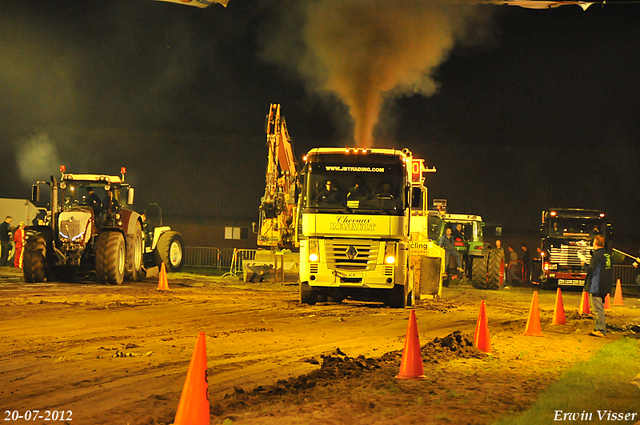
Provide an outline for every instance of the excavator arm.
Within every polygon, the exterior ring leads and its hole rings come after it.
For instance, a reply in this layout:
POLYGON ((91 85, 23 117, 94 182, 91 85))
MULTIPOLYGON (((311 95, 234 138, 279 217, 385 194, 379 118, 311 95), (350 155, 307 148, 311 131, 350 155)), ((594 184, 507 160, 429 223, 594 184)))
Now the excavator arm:
POLYGON ((258 244, 262 246, 269 246, 281 248, 290 248, 297 245, 295 238, 295 218, 297 210, 296 199, 296 188, 298 176, 298 165, 296 161, 290 137, 288 133, 285 120, 280 111, 280 104, 271 104, 266 120, 266 126, 268 157, 266 175, 265 193, 261 200, 258 239, 258 244))

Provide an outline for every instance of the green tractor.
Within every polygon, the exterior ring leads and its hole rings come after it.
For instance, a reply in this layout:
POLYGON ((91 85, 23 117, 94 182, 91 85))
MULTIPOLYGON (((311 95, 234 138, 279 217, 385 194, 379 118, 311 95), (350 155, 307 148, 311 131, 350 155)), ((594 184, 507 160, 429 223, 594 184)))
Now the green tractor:
MULTIPOLYGON (((437 241, 441 240, 447 228, 451 228, 455 247, 462 259, 462 264, 456 264, 455 256, 451 254, 446 272, 448 277, 445 287, 452 280, 459 278, 463 280, 470 281, 473 286, 480 289, 498 289, 502 283, 505 263, 503 250, 491 249, 483 239, 483 232, 485 224, 479 215, 444 213, 440 211, 430 211, 430 237, 437 241)), ((495 226, 495 236, 500 236, 502 230, 500 226, 495 226)))

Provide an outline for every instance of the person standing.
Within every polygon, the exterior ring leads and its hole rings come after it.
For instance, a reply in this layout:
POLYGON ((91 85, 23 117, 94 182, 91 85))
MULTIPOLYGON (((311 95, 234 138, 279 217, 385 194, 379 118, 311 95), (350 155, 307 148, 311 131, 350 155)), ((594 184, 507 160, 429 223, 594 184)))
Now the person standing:
MULTIPOLYGON (((606 296, 611 292, 613 283, 613 270, 611 257, 604 247, 605 243, 605 238, 600 235, 596 235, 593 241, 593 245, 594 251, 588 266, 586 266, 587 276, 585 280, 584 291, 590 294, 591 304, 595 313, 595 329, 589 334, 598 337, 606 337, 606 325, 604 309, 604 304, 606 296)), ((583 268, 587 263, 582 261, 583 268)))
POLYGON ((503 248, 501 240, 497 239, 495 242, 496 247, 490 255, 497 255, 499 259, 500 266, 499 279, 499 287, 502 288, 506 285, 505 282, 505 272, 508 265, 504 248, 503 248))
POLYGON ((521 283, 521 279, 518 276, 517 270, 518 268, 518 256, 511 245, 508 247, 509 255, 509 262, 507 274, 507 289, 511 284, 512 286, 514 281, 517 281, 521 283))
POLYGON ((21 221, 19 224, 19 226, 14 233, 13 239, 15 244, 14 265, 17 268, 23 268, 23 250, 25 239, 25 231, 24 233, 25 226, 25 222, 21 221))
POLYGON ((11 247, 11 237, 10 233, 12 229, 11 230, 11 226, 12 216, 7 216, 4 222, 0 226, 0 247, 1 251, 0 256, 0 267, 7 266, 8 262, 9 254, 11 247))
POLYGON ((530 253, 526 244, 522 244, 521 247, 523 254, 522 260, 523 266, 523 270, 522 281, 525 285, 530 283, 531 271, 531 260, 530 253))
POLYGON ((462 269, 462 259, 460 253, 455 249, 454 240, 452 236, 452 228, 447 228, 444 235, 441 238, 439 242, 439 246, 445 250, 445 269, 448 270, 449 268, 449 260, 451 255, 455 256, 457 269, 461 271, 462 269))

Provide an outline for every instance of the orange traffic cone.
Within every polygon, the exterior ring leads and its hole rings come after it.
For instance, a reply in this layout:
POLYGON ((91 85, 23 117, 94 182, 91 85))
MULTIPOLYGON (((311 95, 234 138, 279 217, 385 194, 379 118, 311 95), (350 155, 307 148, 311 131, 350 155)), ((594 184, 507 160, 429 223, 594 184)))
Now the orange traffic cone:
POLYGON ((607 294, 605 298, 604 307, 605 310, 611 310, 610 295, 611 294, 607 294))
POLYGON ((166 272, 166 268, 164 262, 162 262, 161 266, 161 270, 159 276, 158 288, 156 289, 162 291, 166 290, 170 290, 168 286, 167 276, 166 272))
POLYGON ((589 315, 591 314, 590 309, 589 294, 585 291, 583 291, 581 300, 579 308, 579 314, 583 315, 589 315))
POLYGON ((419 339, 417 327, 417 323, 414 310, 411 309, 407 331, 399 373, 396 377, 396 379, 405 380, 416 380, 425 379, 419 339))
POLYGON ((614 297, 613 306, 624 306, 623 298, 620 279, 618 279, 617 282, 615 293, 614 297))
POLYGON ((199 332, 196 346, 191 359, 175 418, 174 425, 210 425, 210 409, 207 374, 207 362, 205 332, 199 332))
POLYGON ((538 292, 534 291, 531 305, 530 314, 527 322, 525 331, 523 335, 532 336, 544 336, 541 332, 540 318, 539 314, 538 297, 538 292))
POLYGON ((478 318, 475 333, 475 344, 476 348, 481 351, 488 354, 492 353, 491 349, 489 329, 488 328, 488 317, 486 311, 485 301, 482 301, 478 318))
POLYGON ((566 318, 563 303, 561 292, 560 288, 557 289, 557 294, 555 307, 553 320, 551 325, 566 325, 566 318))

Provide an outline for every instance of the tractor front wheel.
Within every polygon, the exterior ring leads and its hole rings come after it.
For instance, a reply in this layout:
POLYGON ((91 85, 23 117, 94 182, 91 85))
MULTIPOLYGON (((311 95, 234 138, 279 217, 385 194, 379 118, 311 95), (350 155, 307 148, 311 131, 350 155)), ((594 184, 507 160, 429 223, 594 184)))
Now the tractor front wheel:
POLYGON ((98 282, 112 284, 122 284, 124 279, 126 258, 125 251, 125 242, 122 234, 114 231, 106 231, 99 234, 96 249, 96 275, 98 282))
POLYGON ((47 277, 48 273, 46 250, 47 243, 44 237, 40 234, 29 237, 27 240, 24 248, 23 267, 23 272, 24 278, 26 283, 44 282, 47 277))
POLYGON ((181 235, 175 231, 167 231, 161 235, 156 246, 155 253, 156 260, 158 265, 164 263, 168 272, 179 272, 182 270, 184 263, 184 244, 181 235))

